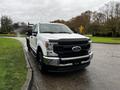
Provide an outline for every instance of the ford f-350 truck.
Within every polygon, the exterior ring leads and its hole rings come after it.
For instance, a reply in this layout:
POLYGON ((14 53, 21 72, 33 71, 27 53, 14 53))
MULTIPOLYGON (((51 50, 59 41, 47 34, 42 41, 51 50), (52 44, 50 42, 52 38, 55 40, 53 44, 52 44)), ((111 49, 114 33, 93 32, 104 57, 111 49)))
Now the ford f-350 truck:
POLYGON ((64 24, 54 23, 39 23, 34 25, 33 24, 32 30, 33 31, 29 32, 27 37, 26 38, 28 50, 34 52, 35 55, 38 62, 40 66, 40 70, 43 71, 49 71, 62 72, 78 70, 83 69, 89 65, 93 56, 93 54, 91 48, 91 41, 89 38, 79 34, 75 33, 65 25, 64 24))

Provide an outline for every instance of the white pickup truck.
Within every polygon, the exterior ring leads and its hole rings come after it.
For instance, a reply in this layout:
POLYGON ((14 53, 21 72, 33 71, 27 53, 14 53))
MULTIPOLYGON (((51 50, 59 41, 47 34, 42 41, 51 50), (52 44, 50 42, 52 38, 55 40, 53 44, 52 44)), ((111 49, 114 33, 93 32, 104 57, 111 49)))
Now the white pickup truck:
POLYGON ((28 35, 26 39, 27 43, 28 50, 34 52, 34 53, 36 56, 38 62, 39 62, 41 72, 42 71, 48 71, 63 72, 77 70, 83 69, 89 65, 93 56, 93 54, 91 50, 91 41, 89 38, 79 34, 74 33, 73 31, 69 29, 66 25, 55 23, 39 23, 35 25, 33 25, 33 30, 26 35, 28 35))

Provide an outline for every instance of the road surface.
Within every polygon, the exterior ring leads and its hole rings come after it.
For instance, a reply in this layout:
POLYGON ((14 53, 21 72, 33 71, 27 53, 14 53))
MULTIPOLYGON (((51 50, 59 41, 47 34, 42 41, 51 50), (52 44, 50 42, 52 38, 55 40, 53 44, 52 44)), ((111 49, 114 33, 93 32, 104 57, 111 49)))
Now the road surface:
MULTIPOLYGON (((86 70, 79 71, 75 72, 65 73, 51 73, 41 74, 39 70, 39 68, 36 61, 34 56, 29 52, 28 52, 26 48, 26 53, 28 54, 28 58, 30 59, 30 62, 32 66, 33 72, 33 81, 32 90, 120 90, 120 45, 104 44, 92 44, 93 49, 94 53, 94 56, 90 65, 90 66, 86 68, 86 70)), ((25 39, 21 38, 18 39, 25 43, 25 39)), ((26 45, 24 46, 26 47, 26 45)))

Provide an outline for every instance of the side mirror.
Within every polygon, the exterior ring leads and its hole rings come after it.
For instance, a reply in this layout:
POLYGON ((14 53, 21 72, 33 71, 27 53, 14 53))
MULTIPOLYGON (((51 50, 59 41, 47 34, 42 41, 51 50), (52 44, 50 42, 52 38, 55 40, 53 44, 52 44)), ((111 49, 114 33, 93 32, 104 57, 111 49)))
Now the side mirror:
POLYGON ((34 36, 37 36, 37 32, 32 32, 33 37, 34 36))
POLYGON ((28 36, 31 36, 32 34, 32 32, 26 32, 27 37, 28 36))

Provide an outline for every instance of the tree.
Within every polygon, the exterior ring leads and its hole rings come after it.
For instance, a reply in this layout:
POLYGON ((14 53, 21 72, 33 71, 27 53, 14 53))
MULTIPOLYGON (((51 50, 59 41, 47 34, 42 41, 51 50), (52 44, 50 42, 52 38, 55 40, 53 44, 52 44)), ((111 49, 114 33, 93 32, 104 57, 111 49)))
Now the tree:
MULTIPOLYGON (((29 29, 28 25, 24 22, 18 22, 13 24, 14 32, 18 34, 18 33, 25 34, 29 29)), ((30 28, 31 28, 31 27, 30 26, 30 28)))
POLYGON ((67 21, 61 20, 57 19, 59 20, 51 21, 51 23, 61 23, 65 24, 75 32, 79 32, 79 28, 81 25, 85 28, 86 32, 84 33, 87 33, 88 29, 90 23, 91 15, 92 12, 88 10, 89 11, 86 11, 82 13, 80 14, 82 15, 79 15, 75 17, 74 17, 67 21))
POLYGON ((105 15, 103 13, 95 11, 95 12, 92 13, 92 22, 96 23, 97 24, 103 24, 105 21, 105 15))
POLYGON ((1 19, 1 31, 0 32, 3 33, 8 33, 12 31, 13 31, 12 21, 11 18, 10 18, 6 16, 2 16, 1 19))
POLYGON ((49 22, 51 23, 61 23, 65 24, 67 22, 63 20, 58 20, 60 19, 49 22))
POLYGON ((20 27, 19 24, 20 23, 14 23, 13 26, 14 29, 18 29, 20 27))
POLYGON ((77 32, 81 31, 79 30, 80 26, 83 26, 85 30, 85 34, 92 34, 100 36, 109 36, 116 37, 120 36, 120 2, 117 2, 113 1, 111 2, 110 2, 106 4, 98 10, 93 12, 88 10, 82 13, 81 14, 81 15, 74 17, 67 21, 61 20, 59 20, 59 19, 54 22, 56 22, 65 24, 70 27, 73 31, 77 32))
POLYGON ((101 11, 104 15, 105 14, 106 19, 104 25, 104 26, 108 31, 109 33, 110 31, 113 37, 120 36, 120 3, 119 2, 115 2, 113 1, 111 2, 110 2, 104 5, 106 6, 102 7, 101 11))

